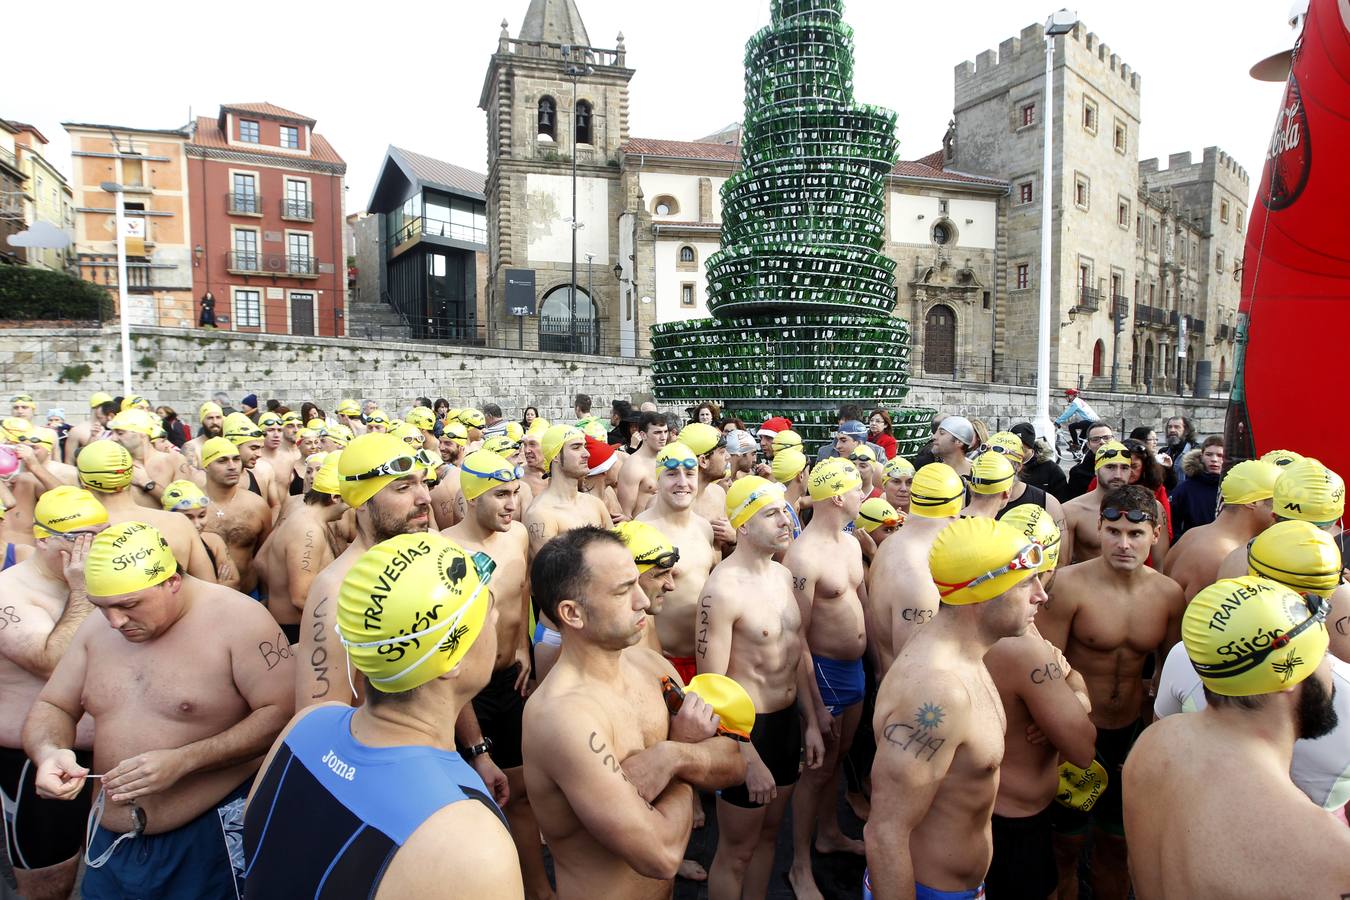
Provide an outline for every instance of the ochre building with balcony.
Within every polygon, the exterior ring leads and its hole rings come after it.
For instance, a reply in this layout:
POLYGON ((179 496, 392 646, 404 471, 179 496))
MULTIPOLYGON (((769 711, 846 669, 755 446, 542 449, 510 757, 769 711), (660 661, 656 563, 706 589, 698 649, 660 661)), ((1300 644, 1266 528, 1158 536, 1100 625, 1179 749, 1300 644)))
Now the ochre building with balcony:
POLYGON ((212 298, 218 328, 245 332, 337 336, 345 334, 346 259, 343 243, 343 203, 345 163, 324 137, 314 131, 315 119, 268 103, 223 104, 216 117, 198 117, 186 147, 191 218, 193 300, 198 318, 205 298, 212 298))

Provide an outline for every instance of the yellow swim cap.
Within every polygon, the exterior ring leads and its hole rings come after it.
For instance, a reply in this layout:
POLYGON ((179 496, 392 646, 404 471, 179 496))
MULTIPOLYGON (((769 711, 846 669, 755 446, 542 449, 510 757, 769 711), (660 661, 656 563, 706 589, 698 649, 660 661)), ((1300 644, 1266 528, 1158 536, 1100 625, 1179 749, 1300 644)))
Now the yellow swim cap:
POLYGON ((861 444, 853 450, 847 458, 849 460, 856 463, 862 461, 873 463, 877 462, 877 458, 875 453, 870 447, 865 444, 861 444))
POLYGON ((1182 621, 1182 638, 1189 658, 1206 688, 1222 696, 1253 696, 1275 692, 1298 684, 1317 668, 1330 643, 1324 621, 1330 605, 1320 597, 1309 600, 1277 582, 1250 575, 1239 578, 1221 580, 1199 592, 1185 610, 1182 621))
POLYGON ((54 450, 58 438, 55 431, 45 426, 35 426, 32 430, 30 439, 44 446, 50 450, 54 450))
POLYGON ((679 551, 662 532, 647 522, 635 520, 620 522, 612 529, 629 550, 640 574, 648 571, 655 566, 662 569, 672 569, 679 561, 679 551))
POLYGON ((785 484, 798 476, 806 467, 807 461, 804 455, 800 450, 793 448, 786 448, 775 453, 770 465, 771 470, 774 480, 781 484, 785 484))
POLYGON ((415 449, 419 449, 423 446, 424 436, 421 430, 415 425, 409 422, 405 422, 390 430, 390 433, 415 449))
POLYGON ((1043 507, 1030 503, 1026 503, 1009 509, 999 517, 999 521, 1018 529, 1027 540, 1041 545, 1044 552, 1044 560, 1039 571, 1050 571, 1056 568, 1060 556, 1061 532, 1050 513, 1043 507))
POLYGON ((106 403, 113 402, 114 398, 109 393, 99 391, 91 395, 89 399, 89 404, 90 408, 98 407, 106 403))
POLYGON ((426 461, 424 463, 419 461, 419 465, 424 471, 427 485, 435 485, 440 479, 439 469, 446 464, 437 450, 423 449, 419 455, 426 461))
POLYGON ((448 436, 453 441, 462 447, 467 445, 467 429, 461 424, 457 422, 449 422, 443 426, 442 434, 448 436))
POLYGON ((694 422, 684 427, 679 434, 679 442, 684 444, 697 456, 701 456, 711 452, 718 448, 726 446, 726 440, 721 431, 709 425, 699 422, 694 422))
POLYGON ((45 492, 38 498, 33 511, 33 536, 39 539, 108 523, 108 516, 105 508, 89 491, 67 485, 62 485, 45 492))
POLYGON ((264 433, 255 423, 242 413, 235 412, 229 415, 224 419, 222 430, 222 436, 238 446, 251 441, 260 439, 264 437, 264 433))
POLYGON ((131 395, 123 398, 121 405, 120 411, 125 411, 134 408, 139 408, 147 411, 150 407, 149 401, 143 397, 138 395, 131 395))
POLYGON ((240 456, 239 452, 235 443, 223 437, 210 438, 202 444, 200 455, 200 462, 203 469, 221 457, 240 456))
POLYGON ((297 444, 306 439, 312 439, 316 440, 322 436, 321 431, 316 429, 303 427, 296 430, 294 442, 297 444))
MULTIPOLYGON (((459 663, 484 630, 492 602, 487 586, 494 563, 483 553, 470 554, 455 543, 433 532, 399 535, 376 545, 359 557, 341 585, 336 612, 338 634, 354 666, 367 676, 373 688, 386 694, 409 691, 448 672, 459 663)), ((350 452, 369 434, 353 442, 350 452)))
POLYGON ((161 503, 164 510, 178 512, 193 509, 206 508, 209 504, 209 499, 202 490, 193 482, 186 480, 176 480, 166 486, 161 499, 161 503))
POLYGON ((460 408, 452 408, 447 411, 445 419, 446 422, 458 422, 460 414, 463 410, 460 408))
POLYGON ((1096 451, 1094 462, 1094 472, 1109 464, 1116 464, 1129 466, 1131 462, 1129 450, 1120 441, 1110 440, 1096 451))
POLYGON ((685 694, 695 693, 706 702, 720 718, 720 731, 749 742, 756 716, 756 710, 752 699, 747 692, 739 683, 725 675, 712 673, 703 673, 693 677, 685 688, 685 694))
POLYGON ((88 594, 92 597, 106 597, 119 596, 141 591, 166 581, 177 572, 177 563, 167 541, 155 527, 146 523, 133 521, 112 526, 98 534, 93 541, 85 566, 85 575, 88 594))
POLYGON ((152 438, 156 424, 155 420, 149 413, 142 409, 132 407, 119 412, 108 424, 108 429, 116 431, 126 431, 141 434, 152 438))
POLYGON ((803 447, 803 441, 800 435, 795 431, 790 429, 786 429, 774 435, 771 442, 771 446, 775 455, 781 451, 786 449, 803 447))
POLYGON ((855 527, 870 532, 883 525, 893 527, 902 524, 904 520, 903 514, 899 512, 883 497, 869 498, 862 503, 859 513, 854 522, 855 527))
POLYGON ((1247 544, 1247 558, 1249 573, 1270 579, 1299 592, 1313 592, 1328 598, 1341 583, 1342 559, 1335 538, 1311 523, 1299 520, 1280 521, 1266 529, 1247 544))
POLYGON ((504 435, 497 435, 486 439, 483 443, 482 449, 502 457, 508 456, 516 451, 519 447, 519 443, 504 435))
POLYGON ((305 424, 299 412, 293 410, 289 410, 281 416, 283 425, 295 424, 296 425, 301 425, 305 424))
POLYGON ((1277 449, 1269 451, 1261 456, 1259 461, 1268 463, 1282 467, 1305 458, 1304 456, 1294 451, 1281 449, 1277 449))
POLYGON ((884 477, 889 480, 898 480, 902 478, 913 478, 915 474, 915 468, 909 461, 902 457, 896 456, 886 462, 883 469, 884 477))
POLYGON ((389 433, 373 432, 356 437, 343 451, 339 460, 340 492, 343 500, 352 508, 359 508, 378 492, 394 481, 409 476, 416 468, 415 453, 407 444, 389 433))
POLYGON ((1019 465, 1023 463, 1025 455, 1024 446, 1019 436, 1009 431, 1000 431, 990 436, 987 442, 988 449, 1003 455, 1012 463, 1019 465))
POLYGON ((472 500, 499 486, 517 481, 523 474, 520 467, 514 465, 499 455, 486 449, 482 449, 468 455, 461 463, 461 492, 466 500, 472 500))
POLYGON ((337 414, 349 416, 360 416, 360 407, 354 399, 347 398, 341 400, 336 407, 335 411, 337 414))
POLYGON ((1000 494, 1011 489, 1014 482, 1015 472, 1011 463, 1001 452, 984 451, 972 462, 970 484, 973 493, 987 496, 1000 494))
POLYGON ((389 416, 383 411, 379 409, 375 409, 365 417, 367 425, 380 425, 388 427, 391 421, 389 416))
POLYGON ((679 468, 682 464, 687 469, 692 470, 697 468, 697 457, 692 449, 685 445, 680 440, 669 443, 658 452, 655 459, 655 470, 659 474, 667 469, 679 468))
POLYGON ((480 429, 485 426, 485 416, 479 409, 467 408, 460 411, 459 418, 460 423, 466 426, 480 429))
MULTIPOLYGON (((511 421, 506 424, 505 429, 505 436, 518 444, 522 441, 525 433, 524 429, 519 422, 511 421)), ((607 436, 607 434, 598 439, 603 441, 607 436)))
POLYGON ((315 473, 312 482, 312 489, 319 492, 333 496, 340 496, 339 465, 340 457, 344 451, 339 450, 330 452, 324 456, 323 462, 315 473))
POLYGON ((110 439, 92 441, 82 449, 77 458, 78 480, 85 487, 106 493, 115 493, 130 485, 133 478, 133 459, 125 447, 110 439))
POLYGON ((1341 477, 1313 458, 1302 458, 1283 467, 1273 491, 1273 505, 1275 516, 1287 519, 1298 519, 1322 526, 1339 520, 1344 515, 1345 489, 1341 477))
POLYGON ((956 520, 938 535, 929 555, 929 567, 942 603, 949 605, 967 605, 991 600, 1040 571, 1044 560, 1043 548, 1011 525, 981 516, 956 520))
POLYGON ((1055 799, 1061 805, 1084 812, 1089 812, 1108 787, 1109 776, 1105 768, 1095 760, 1085 769, 1081 769, 1068 762, 1062 762, 1058 769, 1059 783, 1055 799))
POLYGON ((584 433, 570 425, 560 424, 549 427, 544 433, 541 439, 541 450, 545 471, 549 470, 553 461, 565 444, 572 440, 584 438, 584 433))
POLYGON ((911 486, 910 514, 928 518, 947 518, 957 516, 963 507, 965 499, 965 486, 959 474, 947 464, 934 462, 926 465, 914 474, 911 486))
POLYGON ((0 420, 0 436, 6 443, 18 443, 31 433, 34 427, 31 420, 20 417, 7 417, 0 420))
POLYGON ((576 426, 582 430, 584 434, 598 441, 603 442, 607 440, 608 430, 605 423, 594 417, 588 417, 578 422, 576 426))
POLYGON ((850 491, 861 487, 862 479, 856 467, 846 459, 838 457, 831 457, 817 464, 808 477, 808 490, 812 500, 818 502, 842 495, 850 491))
POLYGON ((1283 472, 1281 468, 1271 463, 1252 460, 1247 460, 1237 464, 1228 471, 1221 482, 1221 493, 1225 505, 1238 505, 1256 502, 1273 497, 1275 483, 1283 472))
POLYGON ((550 428, 550 423, 542 418, 536 417, 525 432, 526 435, 533 436, 537 439, 541 437, 550 428))
POLYGON ((729 521, 733 528, 738 529, 765 508, 784 501, 785 490, 782 485, 754 475, 747 475, 735 481, 727 492, 726 509, 729 521))
POLYGON ((262 429, 273 428, 280 428, 284 425, 282 417, 273 412, 266 412, 259 416, 258 423, 258 427, 262 429))
POLYGON ((353 436, 351 429, 344 425, 340 424, 329 425, 325 424, 320 430, 319 434, 321 438, 325 437, 340 445, 338 446, 344 447, 352 440, 353 436))
POLYGON ((425 431, 430 431, 434 429, 435 423, 435 419, 433 411, 429 408, 424 406, 414 406, 405 416, 405 421, 420 430, 425 431))

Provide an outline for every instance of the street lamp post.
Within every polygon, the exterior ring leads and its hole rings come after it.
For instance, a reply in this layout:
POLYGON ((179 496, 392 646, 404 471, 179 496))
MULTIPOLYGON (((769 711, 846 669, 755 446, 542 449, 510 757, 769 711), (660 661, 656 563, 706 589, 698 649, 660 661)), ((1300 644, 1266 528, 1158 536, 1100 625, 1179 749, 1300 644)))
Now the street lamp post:
POLYGON ((124 230, 124 189, 121 184, 114 182, 101 182, 101 189, 114 195, 118 284, 123 396, 131 396, 131 374, 129 320, 129 301, 127 287, 127 275, 124 230))
POLYGON ((1045 73, 1043 97, 1044 142, 1041 187, 1041 203, 1042 207, 1039 312, 1037 362, 1037 406, 1034 424, 1037 435, 1053 443, 1053 427, 1049 412, 1050 344, 1051 313, 1052 187, 1054 99, 1052 78, 1056 37, 1071 32, 1077 23, 1077 15, 1064 8, 1050 15, 1045 24, 1045 73))
MULTIPOLYGON (((565 67, 564 74, 573 80, 572 114, 571 163, 572 212, 571 225, 571 275, 569 291, 569 352, 576 353, 575 343, 576 335, 575 327, 576 313, 575 292, 577 288, 577 231, 579 227, 577 220, 577 138, 576 119, 578 86, 579 78, 593 74, 594 70, 591 66, 570 63, 565 67)), ((569 45, 562 48, 562 56, 570 59, 575 48, 569 45)))
MULTIPOLYGON (((596 254, 590 252, 585 253, 587 265, 587 292, 588 300, 592 306, 592 315, 591 319, 593 327, 595 326, 596 316, 594 315, 595 309, 595 305, 592 290, 592 264, 596 254)), ((599 342, 593 339, 587 344, 593 347, 599 342)))

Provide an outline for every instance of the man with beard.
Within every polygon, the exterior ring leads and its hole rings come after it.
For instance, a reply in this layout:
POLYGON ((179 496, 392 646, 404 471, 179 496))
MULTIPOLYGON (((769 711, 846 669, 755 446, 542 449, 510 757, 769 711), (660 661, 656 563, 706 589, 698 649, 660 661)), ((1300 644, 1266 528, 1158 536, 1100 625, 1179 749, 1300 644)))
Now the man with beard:
POLYGON ((1043 560, 1043 549, 1012 526, 982 517, 955 521, 939 535, 930 553, 930 576, 942 596, 942 611, 907 643, 882 681, 873 718, 878 744, 873 770, 872 812, 865 828, 868 868, 863 887, 863 898, 980 898, 993 851, 991 825, 1005 745, 1006 716, 983 657, 999 639, 1025 634, 1046 594, 1035 575, 1043 560))
POLYGON ((380 542, 401 534, 424 532, 429 528, 430 495, 425 483, 425 471, 406 443, 391 435, 375 432, 356 437, 341 453, 338 463, 339 489, 342 500, 355 511, 355 536, 344 552, 318 574, 312 584, 302 613, 295 676, 295 709, 333 700, 348 704, 358 699, 344 649, 338 644, 334 631, 334 603, 345 577, 360 556, 380 542))
POLYGON ((268 464, 274 473, 274 489, 279 495, 269 500, 269 505, 278 506, 284 497, 290 494, 290 481, 298 453, 293 444, 285 441, 285 426, 280 416, 275 413, 267 412, 259 416, 258 426, 264 433, 263 446, 259 460, 268 464))
POLYGON ((1102 422, 1090 424, 1085 431, 1086 440, 1082 459, 1071 468, 1067 477, 1067 485, 1060 499, 1066 503, 1087 493, 1092 480, 1096 475, 1097 462, 1096 454, 1105 445, 1114 441, 1114 431, 1109 424, 1102 422))
POLYGON ((461 517, 461 480, 458 466, 465 453, 467 442, 467 429, 459 422, 450 422, 445 425, 439 439, 440 456, 443 464, 438 473, 439 477, 431 491, 432 508, 438 524, 443 528, 451 527, 459 522, 461 517))
POLYGON ((1200 676, 1208 706, 1195 714, 1171 716, 1149 729, 1138 742, 1124 770, 1125 824, 1130 843, 1130 868, 1139 900, 1174 897, 1341 897, 1350 883, 1350 832, 1310 802, 1290 778, 1295 741, 1321 738, 1337 726, 1324 606, 1262 578, 1222 580, 1200 592, 1186 609, 1181 632, 1187 655, 1200 676))
POLYGON ((1220 488, 1224 506, 1212 523, 1194 528, 1181 537, 1168 553, 1163 572, 1181 585, 1188 603, 1200 590, 1217 581, 1220 564, 1235 550, 1242 547, 1275 522, 1272 508, 1275 483, 1282 469, 1272 464, 1249 459, 1236 465, 1224 476, 1220 488))
MULTIPOLYGON (((1139 485, 1128 485, 1101 496, 1096 537, 1101 555, 1058 572, 1048 604, 1038 613, 1037 628, 1084 678, 1091 703, 1091 719, 1097 729, 1096 758, 1107 773, 1107 786, 1088 813, 1062 806, 1055 807, 1055 841, 1062 896, 1077 897, 1078 860, 1090 828, 1094 830, 1092 856, 1093 896, 1105 900, 1125 900, 1129 887, 1121 813, 1120 768, 1149 718, 1143 671, 1150 658, 1163 659, 1177 640, 1185 601, 1179 585, 1145 565, 1151 549, 1159 539, 1158 503, 1149 490, 1139 485)), ((1113 463, 1117 457, 1106 457, 1102 463, 1113 463)))
POLYGON ((90 398, 90 416, 88 421, 74 425, 66 435, 64 461, 70 465, 74 465, 78 454, 83 447, 95 440, 106 436, 106 423, 116 415, 117 408, 110 395, 99 391, 90 398))
POLYGON ((716 567, 705 584, 699 606, 697 653, 699 671, 726 675, 743 686, 754 702, 756 716, 750 742, 739 745, 747 767, 746 783, 722 790, 717 803, 719 842, 709 875, 709 900, 739 900, 742 896, 763 897, 767 895, 778 831, 797 780, 804 727, 807 737, 807 765, 818 768, 824 751, 805 656, 800 612, 792 591, 792 574, 773 557, 786 551, 793 538, 782 486, 751 475, 735 483, 726 498, 725 514, 736 531, 735 551, 716 567))
MULTIPOLYGON (((1102 445, 1096 454, 1094 464, 1098 483, 1096 489, 1064 504, 1067 544, 1066 558, 1075 563, 1095 558, 1101 554, 1100 533, 1100 512, 1103 498, 1129 484, 1131 463, 1128 449, 1118 442, 1112 441, 1102 445)), ((1151 513, 1149 521, 1156 523, 1161 522, 1161 508, 1155 499, 1155 511, 1151 513)))
POLYGON ((531 672, 529 633, 530 591, 528 581, 529 538, 524 526, 514 519, 522 488, 516 466, 487 449, 469 454, 462 462, 461 488, 466 506, 464 519, 441 534, 471 553, 485 553, 494 563, 491 586, 496 613, 496 652, 490 681, 460 713, 455 730, 457 744, 472 753, 470 761, 503 808, 520 861, 522 879, 530 900, 553 897, 539 843, 539 831, 525 788, 521 750, 521 732, 526 690, 531 672))
POLYGON ((155 510, 161 510, 161 498, 165 485, 181 477, 186 477, 190 472, 181 456, 161 453, 150 444, 158 423, 151 414, 135 407, 119 413, 109 424, 113 440, 129 450, 135 464, 132 498, 138 505, 155 510))
POLYGON ((184 445, 182 449, 185 457, 192 466, 200 468, 200 458, 201 446, 209 439, 223 436, 224 412, 218 404, 209 401, 202 404, 199 411, 201 425, 198 435, 184 445))
POLYGON ((669 431, 666 416, 655 412, 644 412, 641 417, 642 444, 632 455, 634 459, 628 460, 620 471, 617 492, 624 515, 635 518, 651 504, 656 494, 656 484, 655 463, 657 455, 666 445, 669 431))
POLYGON ((224 542, 239 574, 239 590, 257 599, 261 598, 259 587, 259 567, 255 565, 255 558, 272 528, 272 516, 266 503, 261 497, 244 489, 241 480, 244 471, 239 449, 226 438, 212 438, 202 446, 201 457, 206 483, 205 489, 210 508, 203 530, 219 535, 224 542))
POLYGON ((1193 423, 1187 417, 1177 416, 1168 419, 1165 424, 1166 444, 1164 451, 1170 461, 1178 485, 1184 482, 1187 476, 1183 469, 1183 461, 1187 453, 1199 448, 1197 437, 1193 423))

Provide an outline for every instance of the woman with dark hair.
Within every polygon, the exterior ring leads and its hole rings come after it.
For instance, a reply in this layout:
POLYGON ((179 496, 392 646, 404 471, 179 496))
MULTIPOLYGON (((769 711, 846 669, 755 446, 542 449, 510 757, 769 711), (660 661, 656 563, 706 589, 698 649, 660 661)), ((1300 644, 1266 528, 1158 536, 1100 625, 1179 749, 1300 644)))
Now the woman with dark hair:
POLYGON ((720 427, 723 433, 728 433, 738 430, 746 430, 743 419, 733 417, 722 420, 720 427))
POLYGON ((524 410, 520 424, 523 428, 528 430, 533 421, 539 417, 538 408, 531 406, 527 406, 524 410))
POLYGON ((1145 445, 1158 463, 1162 471, 1164 488, 1170 493, 1176 486, 1177 482, 1176 471, 1172 468, 1170 458, 1165 456, 1160 458, 1156 432, 1148 426, 1138 426, 1131 431, 1129 438, 1145 445))
POLYGON ((157 407, 156 412, 161 418, 166 437, 175 448, 181 449, 186 442, 191 439, 191 435, 179 419, 175 410, 165 405, 157 407))
POLYGON ((702 402, 693 409, 692 421, 710 425, 716 427, 720 421, 721 417, 721 411, 718 404, 711 402, 702 402))
POLYGON ((868 419, 869 441, 879 446, 884 450, 887 460, 894 458, 898 450, 898 443, 892 434, 892 420, 886 410, 879 408, 871 412, 868 419))

